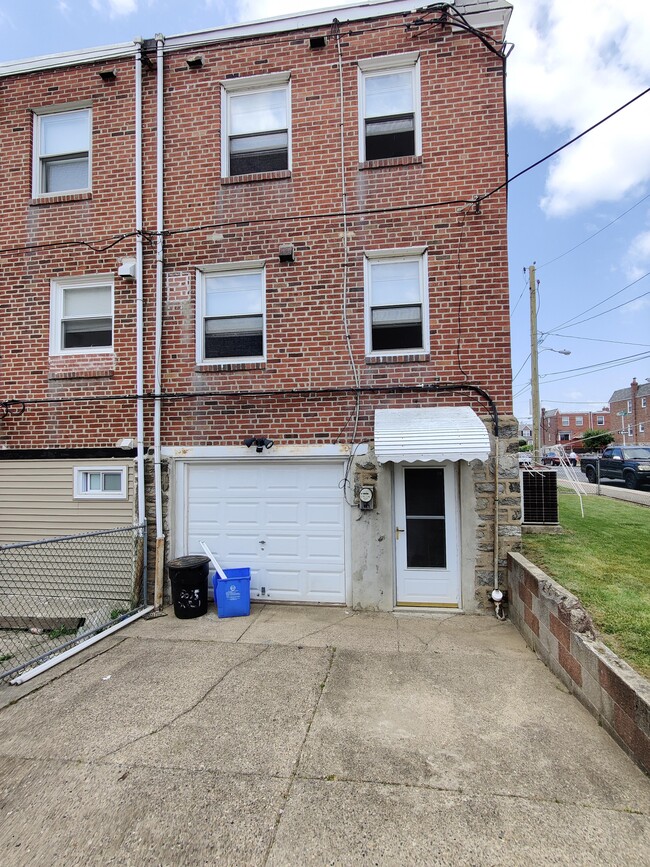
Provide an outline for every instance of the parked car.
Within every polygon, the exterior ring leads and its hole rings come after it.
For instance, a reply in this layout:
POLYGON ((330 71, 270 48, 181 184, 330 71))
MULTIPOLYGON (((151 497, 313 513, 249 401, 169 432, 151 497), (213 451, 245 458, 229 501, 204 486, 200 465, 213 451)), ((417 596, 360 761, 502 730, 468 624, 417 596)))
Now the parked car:
POLYGON ((624 481, 627 488, 635 489, 645 484, 650 486, 650 446, 630 446, 626 447, 612 446, 605 449, 600 457, 593 457, 583 458, 580 463, 581 470, 585 473, 589 482, 594 483, 601 479, 619 479, 624 481))
POLYGON ((559 466, 562 461, 559 452, 553 451, 549 451, 542 456, 541 460, 543 465, 548 466, 559 466))
POLYGON ((518 452, 518 458, 519 466, 532 466, 533 462, 533 456, 531 452, 523 451, 518 452))

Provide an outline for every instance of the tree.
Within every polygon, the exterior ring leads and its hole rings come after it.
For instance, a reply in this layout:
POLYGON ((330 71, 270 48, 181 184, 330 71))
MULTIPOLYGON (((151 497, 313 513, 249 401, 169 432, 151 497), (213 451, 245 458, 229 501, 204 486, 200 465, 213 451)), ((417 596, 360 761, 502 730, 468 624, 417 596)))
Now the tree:
POLYGON ((608 431, 601 431, 594 429, 587 429, 582 436, 582 444, 584 449, 591 451, 597 451, 604 448, 615 440, 615 435, 608 431))

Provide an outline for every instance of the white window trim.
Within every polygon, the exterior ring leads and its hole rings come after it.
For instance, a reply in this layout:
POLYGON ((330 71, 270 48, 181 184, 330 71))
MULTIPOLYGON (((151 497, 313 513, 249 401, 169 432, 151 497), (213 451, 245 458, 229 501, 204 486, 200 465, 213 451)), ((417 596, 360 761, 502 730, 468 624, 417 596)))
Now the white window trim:
POLYGON ((642 397, 641 400, 641 408, 646 408, 647 406, 647 399, 646 397, 642 397))
POLYGON ((291 76, 289 72, 280 72, 233 79, 227 79, 220 82, 222 90, 221 97, 221 177, 225 178, 230 177, 229 152, 229 122, 230 112, 229 108, 231 95, 259 91, 286 90, 287 108, 287 117, 288 171, 292 171, 292 105, 291 76))
POLYGON ((639 428, 639 432, 640 434, 645 433, 645 423, 639 423, 638 428, 639 428))
POLYGON ((427 246, 410 248, 364 251, 364 312, 365 334, 365 351, 366 357, 396 357, 406 355, 420 355, 430 353, 429 296, 428 269, 427 246), (422 313, 422 348, 416 348, 392 350, 372 350, 372 330, 370 297, 371 293, 371 266, 374 261, 410 261, 418 258, 420 269, 420 282, 422 313))
POLYGON ((633 400, 629 399, 627 401, 627 411, 628 413, 632 412, 632 401, 633 400))
POLYGON ((49 106, 32 109, 33 117, 33 143, 32 166, 32 198, 47 198, 65 195, 70 195, 87 193, 92 191, 92 130, 93 126, 92 105, 91 101, 81 101, 83 102, 69 103, 49 106), (77 111, 88 111, 89 117, 88 164, 88 175, 89 183, 87 187, 49 193, 42 190, 42 178, 40 148, 41 134, 41 117, 57 114, 62 114, 77 111))
POLYGON ((421 99, 421 94, 419 60, 419 52, 409 52, 399 55, 392 55, 363 59, 358 61, 358 122, 359 162, 365 162, 365 78, 368 76, 384 74, 391 71, 403 71, 408 68, 412 69, 415 145, 415 156, 422 156, 421 99))
POLYGON ((605 426, 605 417, 601 415, 597 415, 596 418, 596 426, 605 426))
POLYGON ((563 427, 569 427, 570 425, 570 419, 567 415, 566 417, 561 417, 561 423, 563 427))
POLYGON ((584 417, 582 416, 576 416, 575 419, 575 423, 577 427, 585 426, 584 425, 584 417))
POLYGON ((61 356, 85 354, 113 354, 115 341, 114 284, 113 274, 56 279, 51 281, 50 302, 50 356, 61 356), (111 317, 112 341, 110 346, 104 347, 97 347, 63 348, 62 343, 61 323, 62 319, 64 290, 70 288, 79 288, 110 285, 111 293, 111 317))
POLYGON ((128 475, 126 466, 116 466, 108 465, 108 466, 86 467, 88 466, 74 467, 74 499, 99 499, 126 500, 128 495, 127 488, 128 475), (92 491, 84 490, 83 480, 85 475, 98 472, 103 473, 120 474, 121 478, 121 487, 120 491, 92 491))
POLYGON ((266 260, 254 260, 246 262, 222 263, 196 268, 196 330, 195 334, 196 350, 196 365, 212 365, 216 367, 231 364, 258 363, 266 361, 267 336, 266 331, 267 326, 266 307, 266 260), (259 356, 242 356, 223 358, 204 358, 204 327, 203 323, 205 310, 205 278, 212 275, 232 273, 242 271, 261 274, 262 310, 262 326, 263 354, 259 356))

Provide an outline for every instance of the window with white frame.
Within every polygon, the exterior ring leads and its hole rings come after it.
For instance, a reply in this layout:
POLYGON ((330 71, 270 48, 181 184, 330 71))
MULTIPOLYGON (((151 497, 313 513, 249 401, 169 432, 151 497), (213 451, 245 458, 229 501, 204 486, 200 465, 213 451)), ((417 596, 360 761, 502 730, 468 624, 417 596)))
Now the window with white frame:
POLYGON ((97 276, 66 279, 51 281, 50 355, 58 355, 71 353, 110 352, 113 346, 113 281, 111 276, 101 276, 97 276))
POLYGON ((218 266, 197 270, 197 359, 198 363, 211 362, 225 362, 241 360, 265 360, 265 294, 264 261, 218 266))
POLYGON ((647 399, 646 397, 642 397, 641 400, 641 406, 642 408, 646 408, 647 406, 647 399))
POLYGON ((104 467, 74 467, 74 497, 80 499, 125 499, 127 495, 127 468, 123 466, 108 466, 104 467))
POLYGON ((34 161, 33 196, 39 196, 85 191, 91 188, 90 170, 91 156, 91 108, 77 108, 61 111, 53 111, 49 109, 37 110, 34 115, 34 161))
POLYGON ((429 352, 427 257, 425 247, 396 250, 366 252, 365 259, 366 345, 367 354, 395 355, 407 352, 429 352))
POLYGON ((561 422, 563 427, 568 427, 570 423, 570 421, 569 417, 565 417, 567 416, 563 417, 562 416, 561 422))
POLYGON ((599 426, 604 426, 605 424, 605 417, 602 415, 597 415, 596 420, 596 425, 599 426))
POLYGON ((632 400, 628 400, 627 403, 627 411, 628 413, 632 412, 632 400))
POLYGON ((627 431, 627 435, 631 437, 633 436, 634 432, 634 428, 632 424, 628 424, 627 431))
POLYGON ((287 72, 222 81, 222 177, 286 170, 291 169, 291 114, 290 77, 287 72))
POLYGON ((575 418, 575 422, 576 426, 580 427, 583 426, 584 421, 583 420, 583 416, 579 415, 578 414, 575 418))
POLYGON ((639 423, 639 427, 638 425, 640 435, 645 433, 645 424, 643 423, 639 423))
POLYGON ((421 154, 419 56, 416 51, 405 54, 370 58, 359 61, 359 100, 360 152, 359 157, 361 162, 421 154))
POLYGON ((560 442, 564 442, 569 441, 571 437, 570 432, 561 432, 559 435, 559 440, 560 442))

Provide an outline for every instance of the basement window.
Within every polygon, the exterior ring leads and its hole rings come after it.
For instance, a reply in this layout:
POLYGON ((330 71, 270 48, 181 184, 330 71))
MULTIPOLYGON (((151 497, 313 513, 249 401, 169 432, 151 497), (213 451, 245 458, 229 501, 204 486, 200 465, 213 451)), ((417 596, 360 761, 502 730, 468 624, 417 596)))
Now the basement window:
POLYGON ((399 355, 408 352, 429 352, 427 269, 426 253, 424 248, 409 248, 401 250, 367 252, 365 258, 366 346, 366 354, 371 355, 399 355))
POLYGON ((119 467, 113 466, 109 467, 74 467, 74 499, 126 499, 127 468, 123 466, 119 467))
POLYGON ((291 166, 291 107, 289 74, 282 73, 222 81, 222 127, 223 131, 222 152, 222 177, 290 170, 291 166))
POLYGON ((417 51, 403 55, 367 59, 359 62, 360 150, 359 158, 361 162, 372 161, 407 156, 419 156, 421 152, 419 68, 417 51))

